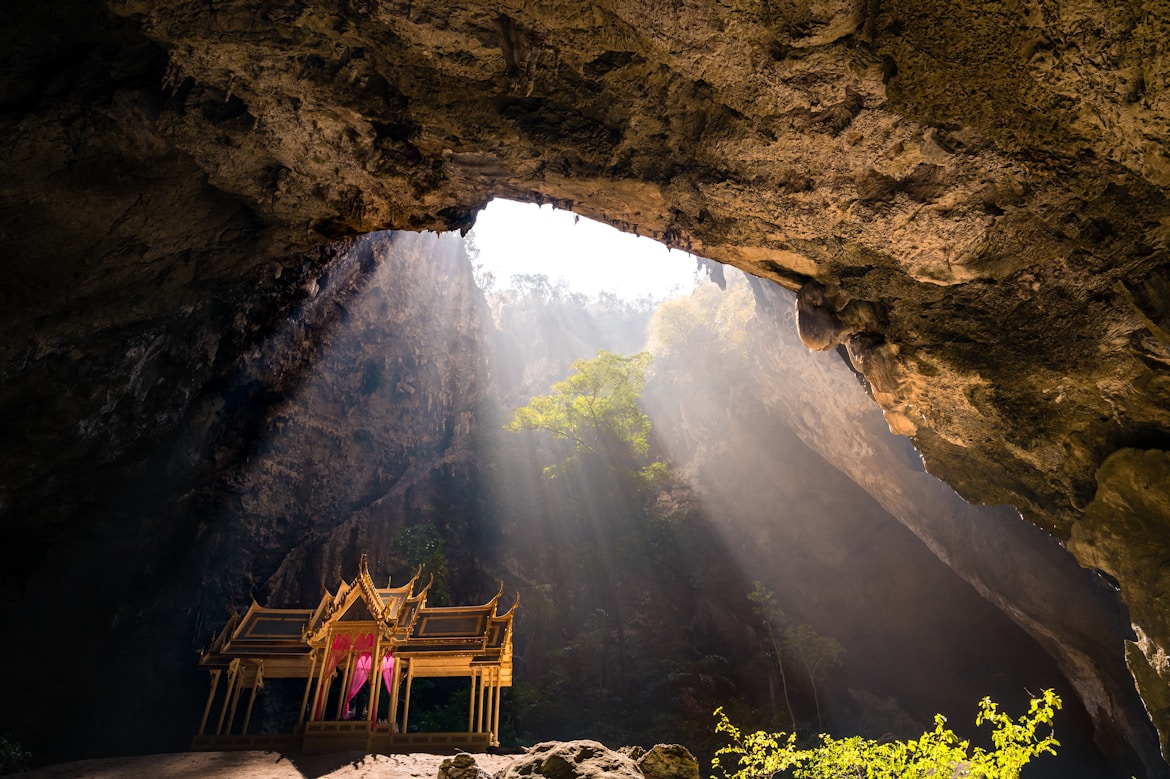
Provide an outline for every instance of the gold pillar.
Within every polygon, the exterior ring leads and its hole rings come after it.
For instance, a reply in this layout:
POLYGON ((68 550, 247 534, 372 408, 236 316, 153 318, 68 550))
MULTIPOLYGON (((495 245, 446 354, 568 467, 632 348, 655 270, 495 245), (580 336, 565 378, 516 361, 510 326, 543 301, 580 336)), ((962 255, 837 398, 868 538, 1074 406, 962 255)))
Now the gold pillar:
POLYGON ((371 668, 369 677, 370 689, 370 722, 372 726, 377 726, 377 714, 380 696, 382 669, 382 652, 380 636, 371 655, 371 668))
POLYGON ((478 674, 475 668, 471 669, 469 710, 468 733, 474 732, 474 718, 476 695, 476 683, 478 680, 478 674))
POLYGON ((497 668, 495 672, 495 679, 496 683, 494 701, 494 724, 492 730, 492 738, 491 743, 494 747, 499 745, 499 729, 500 707, 500 701, 502 690, 502 683, 500 669, 497 668))
POLYGON ((411 698, 412 683, 414 675, 412 667, 408 667, 407 674, 405 700, 403 715, 402 733, 405 734, 408 732, 408 721, 411 698))
POLYGON ((319 653, 315 651, 310 655, 311 661, 309 674, 307 676, 305 689, 298 717, 297 726, 304 724, 306 717, 306 709, 309 704, 309 696, 316 673, 318 657, 319 653))
POLYGON ((232 697, 230 710, 228 715, 227 730, 225 735, 230 735, 235 716, 246 670, 242 667, 237 671, 236 680, 232 697))
POLYGON ((324 717, 328 694, 331 684, 332 674, 326 674, 332 653, 332 635, 324 647, 321 662, 310 721, 321 721, 324 717))
POLYGON ((249 700, 246 710, 244 723, 241 731, 241 735, 245 735, 250 722, 250 718, 257 694, 263 685, 263 660, 260 660, 251 688, 249 700))
POLYGON ((483 725, 480 729, 480 733, 486 733, 491 731, 491 702, 494 697, 490 695, 496 690, 491 685, 491 671, 488 671, 483 690, 483 725))
POLYGON ((210 672, 210 686, 209 695, 205 707, 199 728, 198 735, 203 736, 205 732, 206 725, 214 698, 220 676, 222 675, 222 669, 212 669, 210 672))
POLYGON ((393 682, 391 693, 390 709, 388 713, 388 721, 392 726, 392 731, 397 733, 398 727, 398 712, 399 688, 401 683, 402 667, 402 660, 396 657, 393 668, 393 682))
POLYGON ((343 715, 352 674, 352 670, 354 659, 354 654, 351 646, 346 656, 346 660, 345 669, 342 676, 343 682, 340 692, 338 705, 335 716, 335 720, 341 720, 343 715))
POLYGON ((479 694, 476 715, 476 723, 475 732, 483 732, 483 726, 484 703, 486 692, 486 679, 481 675, 479 679, 479 694))
POLYGON ((239 659, 233 659, 229 665, 228 670, 228 676, 224 700, 220 715, 217 724, 216 735, 221 735, 230 700, 234 691, 239 674, 239 667, 240 663, 239 659))
POLYGON ((336 675, 336 668, 333 674, 328 675, 325 682, 324 692, 322 693, 320 714, 319 721, 323 721, 326 716, 326 710, 328 701, 328 697, 331 691, 332 683, 336 675))

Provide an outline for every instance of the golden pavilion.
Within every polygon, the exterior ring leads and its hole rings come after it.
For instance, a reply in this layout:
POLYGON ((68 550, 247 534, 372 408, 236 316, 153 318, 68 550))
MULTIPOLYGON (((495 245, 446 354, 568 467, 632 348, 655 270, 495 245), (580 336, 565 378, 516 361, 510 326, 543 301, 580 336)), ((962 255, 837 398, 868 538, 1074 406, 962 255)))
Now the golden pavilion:
POLYGON ((211 686, 193 750, 263 749, 301 749, 307 752, 358 750, 381 753, 460 749, 477 752, 499 744, 500 693, 512 684, 512 624, 519 598, 505 614, 497 609, 504 588, 484 606, 430 607, 425 602, 430 583, 416 592, 419 572, 402 587, 375 587, 363 553, 357 577, 350 583, 342 582, 335 595, 327 592, 315 609, 269 609, 253 603, 243 616, 235 612, 207 650, 200 653, 199 666, 209 671, 211 686), (451 733, 409 732, 411 692, 415 678, 466 677, 470 679, 467 731, 451 733), (292 734, 248 734, 248 730, 258 691, 271 679, 304 679, 304 688, 296 724, 292 734))

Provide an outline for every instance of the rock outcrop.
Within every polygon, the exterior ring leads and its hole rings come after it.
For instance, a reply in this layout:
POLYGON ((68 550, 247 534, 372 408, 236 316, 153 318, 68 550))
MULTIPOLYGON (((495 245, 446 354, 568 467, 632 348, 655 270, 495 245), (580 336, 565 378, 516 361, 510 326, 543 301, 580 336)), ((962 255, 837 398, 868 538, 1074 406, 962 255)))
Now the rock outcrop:
POLYGON ((547 779, 642 779, 643 774, 636 761, 622 752, 610 749, 598 742, 589 739, 565 742, 543 742, 532 747, 501 772, 499 779, 524 779, 538 776, 547 779))
POLYGON ((444 759, 438 768, 437 779, 492 779, 492 774, 480 767, 477 761, 476 756, 468 753, 461 753, 456 756, 444 759))
MULTIPOLYGON (((160 439, 183 427, 190 399, 215 373, 176 380, 150 366, 191 355, 168 347, 170 333, 196 334, 207 305, 267 320, 288 315, 330 263, 327 255, 283 260, 337 238, 382 228, 466 228, 491 196, 552 202, 801 290, 801 330, 816 349, 840 344, 866 379, 892 430, 913 437, 929 468, 971 501, 1009 503, 1118 581, 1139 636, 1130 662, 1154 711, 1166 697, 1166 578, 1145 562, 1161 556, 1168 522, 1164 500, 1143 499, 1139 522, 1121 496, 1170 450, 1170 187, 1169 9, 1134 0, 1073 7, 1046 0, 1006 6, 912 0, 751 3, 627 0, 475 3, 468 0, 314 0, 298 3, 64 0, 5 9, 0 29, 7 51, 0 94, 0 231, 5 241, 0 312, 0 398, 5 420, 0 518, 40 549, 71 533, 72 500, 39 509, 37 496, 56 489, 100 507, 110 465, 145 461, 160 439), (266 284, 272 293, 263 311, 247 305, 266 284)), ((212 328, 193 340, 205 365, 249 349, 243 326, 237 339, 212 328)), ((158 531, 148 523, 118 528, 128 537, 158 531)))
POLYGON ((659 744, 654 746, 643 755, 637 759, 637 765, 646 779, 699 779, 700 774, 698 762, 688 749, 678 744, 659 744))

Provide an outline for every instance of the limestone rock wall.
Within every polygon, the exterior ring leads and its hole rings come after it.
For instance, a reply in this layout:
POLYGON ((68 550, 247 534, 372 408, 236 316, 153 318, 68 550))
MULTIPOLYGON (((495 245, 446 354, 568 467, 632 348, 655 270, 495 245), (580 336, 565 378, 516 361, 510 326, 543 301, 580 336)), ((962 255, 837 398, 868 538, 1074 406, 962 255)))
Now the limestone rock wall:
MULTIPOLYGON (((278 264, 265 263, 227 299, 213 295, 189 310, 142 322, 132 331, 95 322, 88 338, 44 329, 42 353, 22 364, 7 363, 1 415, 28 437, 4 438, 0 451, 7 463, 0 596, 22 638, 2 650, 9 667, 24 663, 57 672, 15 674, 0 705, 0 720, 40 760, 99 754, 183 750, 197 727, 207 683, 194 662, 234 607, 246 607, 251 596, 273 606, 313 602, 354 570, 360 552, 384 553, 406 521, 446 513, 444 499, 467 481, 467 438, 488 381, 485 341, 481 340, 484 309, 459 240, 406 232, 361 238, 278 264), (50 460, 29 446, 75 445, 50 460), (75 427, 59 433, 49 423, 75 427)), ((398 562, 381 553, 379 575, 398 562)))
MULTIPOLYGON (((845 346, 895 431, 913 436, 930 469, 971 500, 1019 505, 1027 518, 1062 538, 1109 528, 1110 544, 1075 545, 1083 562, 1117 573, 1150 668, 1159 668, 1170 642, 1162 624, 1166 587, 1130 561, 1161 549, 1166 518, 1131 523, 1111 498, 1117 451, 1158 453, 1170 447, 1170 289, 1167 131, 1170 10, 1164 4, 1117 0, 1085 6, 1042 0, 996 5, 915 0, 715 3, 702 0, 503 1, 490 6, 464 0, 318 0, 296 3, 64 0, 5 9, 0 34, 10 55, 0 67, 0 232, 4 237, 0 354, 5 378, 30 370, 70 387, 65 397, 40 398, 10 420, 5 440, 31 443, 20 455, 6 454, 0 505, 6 524, 28 516, 23 487, 47 483, 81 461, 99 486, 103 459, 152 446, 126 418, 154 416, 165 429, 191 387, 150 378, 160 325, 190 332, 183 314, 270 280, 301 279, 301 260, 277 261, 327 240, 379 228, 461 228, 492 195, 553 202, 801 289, 801 328, 812 347, 845 346), (129 392, 106 392, 92 372, 134 376, 129 392), (125 342, 126 351, 90 358, 89 338, 125 342)), ((203 348, 210 354, 222 345, 210 331, 203 348)))
MULTIPOLYGON (((774 287, 756 285, 757 311, 752 330, 753 355, 761 378, 752 384, 769 413, 786 423, 802 441, 855 481, 951 569, 1025 631, 1052 656, 1081 699, 1094 722, 1098 744, 1116 758, 1139 758, 1151 776, 1164 771, 1125 665, 1123 648, 1104 636, 1123 636, 1127 631, 1106 579, 1084 570, 1050 537, 1006 511, 971 506, 920 467, 883 423, 880 412, 868 399, 873 390, 856 382, 846 366, 826 355, 796 361, 790 355, 798 343, 792 324, 793 309, 787 295, 774 287)), ((1144 576, 1123 577, 1132 580, 1157 579, 1144 576)))

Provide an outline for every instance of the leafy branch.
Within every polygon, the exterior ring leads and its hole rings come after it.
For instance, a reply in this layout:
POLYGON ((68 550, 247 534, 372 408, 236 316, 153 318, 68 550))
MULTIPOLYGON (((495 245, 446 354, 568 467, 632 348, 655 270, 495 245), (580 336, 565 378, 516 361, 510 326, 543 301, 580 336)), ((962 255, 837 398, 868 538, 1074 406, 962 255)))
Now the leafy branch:
POLYGON ((777 772, 790 771, 793 779, 920 779, 946 777, 965 777, 971 779, 1018 779, 1024 766, 1034 758, 1044 754, 1055 755, 1059 744, 1050 727, 1063 702, 1051 688, 1030 701, 1028 712, 1017 719, 1000 711, 998 704, 985 697, 980 703, 976 724, 991 723, 993 750, 972 746, 945 726, 946 718, 936 714, 934 729, 913 740, 883 742, 857 737, 840 739, 824 734, 820 735, 820 744, 806 749, 796 748, 796 734, 757 732, 745 734, 732 724, 720 707, 715 712, 717 733, 725 734, 729 743, 717 751, 711 766, 726 779, 771 779, 777 772), (725 758, 732 758, 734 770, 728 770, 725 758), (1047 732, 1038 732, 1042 726, 1047 732))

